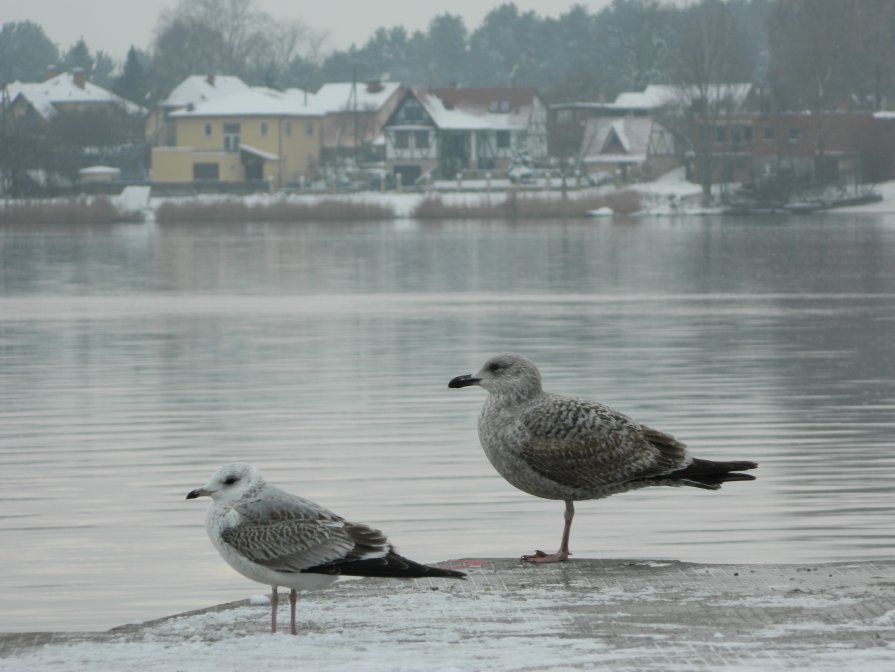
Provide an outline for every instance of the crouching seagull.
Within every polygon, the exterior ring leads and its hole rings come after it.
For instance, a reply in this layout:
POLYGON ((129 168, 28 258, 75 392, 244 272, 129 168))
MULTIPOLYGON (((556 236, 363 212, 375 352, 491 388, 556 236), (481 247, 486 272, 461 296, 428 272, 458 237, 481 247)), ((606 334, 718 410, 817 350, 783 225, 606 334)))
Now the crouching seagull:
POLYGON ((547 393, 542 390, 540 373, 534 363, 519 354, 503 353, 490 358, 476 374, 456 376, 449 383, 448 388, 479 386, 490 392, 479 415, 478 428, 480 442, 491 464, 512 485, 532 495, 565 501, 564 525, 560 549, 551 555, 539 550, 521 557, 524 562, 563 562, 570 556, 569 541, 575 501, 597 499, 648 486, 690 486, 717 491, 723 482, 754 480, 754 476, 738 472, 758 467, 756 463, 748 461, 720 462, 694 458, 688 452, 685 445, 669 435, 641 424, 603 404, 589 400, 547 393))
POLYGON ((207 511, 206 529, 213 544, 225 561, 238 572, 250 579, 271 586, 271 633, 277 632, 278 585, 290 588, 291 634, 296 635, 296 613, 297 591, 307 591, 325 588, 337 579, 339 575, 408 578, 433 577, 464 578, 463 572, 423 565, 398 555, 396 550, 381 531, 362 524, 347 521, 314 502, 288 493, 267 483, 257 469, 247 463, 233 463, 220 468, 204 486, 187 493, 186 500, 210 495, 212 502, 207 511))

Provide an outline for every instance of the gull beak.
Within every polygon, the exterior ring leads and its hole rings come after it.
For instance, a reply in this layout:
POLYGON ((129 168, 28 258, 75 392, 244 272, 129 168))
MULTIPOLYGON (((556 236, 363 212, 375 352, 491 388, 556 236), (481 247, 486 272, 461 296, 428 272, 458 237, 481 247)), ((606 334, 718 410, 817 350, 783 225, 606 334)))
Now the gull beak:
POLYGON ((194 499, 203 496, 210 496, 212 493, 204 488, 201 488, 190 491, 186 496, 186 499, 194 499))
POLYGON ((457 376, 450 381, 448 385, 449 388, 460 388, 468 386, 477 385, 481 379, 473 377, 470 373, 465 375, 457 376))

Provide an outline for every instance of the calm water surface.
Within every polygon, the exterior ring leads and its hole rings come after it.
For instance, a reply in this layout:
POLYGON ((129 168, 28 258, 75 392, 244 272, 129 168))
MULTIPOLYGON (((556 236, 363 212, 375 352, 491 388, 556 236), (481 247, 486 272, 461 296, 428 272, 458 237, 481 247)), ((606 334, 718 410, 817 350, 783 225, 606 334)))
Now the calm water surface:
POLYGON ((729 484, 719 493, 658 487, 579 506, 571 541, 576 557, 670 558, 710 562, 810 562, 892 557, 895 514, 895 218, 862 217, 766 221, 690 219, 524 223, 486 222, 209 226, 195 225, 41 226, 0 228, 0 614, 1 630, 98 629, 245 597, 265 590, 230 571, 204 535, 205 503, 183 500, 219 466, 234 459, 253 462, 276 484, 387 531, 404 553, 423 562, 470 556, 514 556, 559 545, 563 505, 518 493, 492 470, 478 444, 475 426, 484 390, 448 390, 449 378, 474 371, 491 354, 509 349, 525 353, 539 364, 548 390, 596 398, 686 441, 699 456, 760 461, 757 482, 729 484))

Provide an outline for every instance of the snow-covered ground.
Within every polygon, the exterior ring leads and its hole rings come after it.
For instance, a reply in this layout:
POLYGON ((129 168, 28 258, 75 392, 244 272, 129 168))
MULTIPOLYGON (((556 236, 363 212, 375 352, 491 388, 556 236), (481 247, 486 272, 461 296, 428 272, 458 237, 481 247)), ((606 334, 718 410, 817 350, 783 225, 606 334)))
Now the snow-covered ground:
POLYGON ((371 580, 349 582, 299 599, 300 635, 293 637, 283 631, 288 618, 285 600, 281 600, 280 633, 269 634, 269 608, 263 599, 180 616, 72 641, 33 647, 0 642, 0 672, 67 672, 119 670, 206 672, 234 670, 335 672, 345 670, 376 672, 561 671, 607 669, 619 672, 678 670, 682 672, 811 670, 815 672, 890 672, 895 655, 895 592, 889 580, 892 562, 840 563, 825 565, 696 565, 666 561, 580 561, 561 566, 521 566, 517 559, 459 561, 469 573, 468 580, 425 579, 418 582, 371 580))

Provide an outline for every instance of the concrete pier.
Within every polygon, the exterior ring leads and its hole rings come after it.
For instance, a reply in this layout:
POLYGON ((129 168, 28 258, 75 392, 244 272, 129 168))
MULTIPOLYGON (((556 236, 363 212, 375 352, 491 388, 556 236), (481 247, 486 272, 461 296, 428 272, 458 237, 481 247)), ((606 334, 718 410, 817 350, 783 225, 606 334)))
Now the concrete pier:
MULTIPOLYGON (((301 669, 449 670, 720 670, 895 670, 895 560, 807 565, 707 565, 655 560, 578 560, 545 566, 525 565, 514 559, 466 559, 442 564, 469 572, 467 581, 432 579, 412 581, 366 579, 340 582, 329 590, 301 597, 299 605, 300 636, 266 637, 301 648, 301 669)), ((98 663, 102 663, 102 650, 148 642, 163 642, 170 648, 187 641, 213 643, 248 637, 264 646, 270 608, 247 600, 100 633, 52 633, 0 635, 0 668, 39 652, 48 661, 54 648, 86 642, 101 643, 98 663)), ((281 599, 280 628, 288 628, 288 602, 281 599)))

